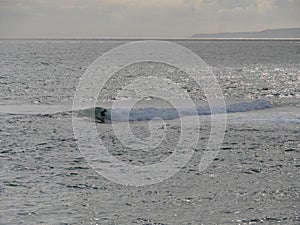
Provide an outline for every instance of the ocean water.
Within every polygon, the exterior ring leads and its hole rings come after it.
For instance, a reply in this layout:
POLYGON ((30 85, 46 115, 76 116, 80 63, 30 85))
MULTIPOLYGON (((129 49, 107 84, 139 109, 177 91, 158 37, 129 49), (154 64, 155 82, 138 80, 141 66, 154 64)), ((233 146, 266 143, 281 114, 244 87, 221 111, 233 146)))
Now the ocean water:
MULTIPOLYGON (((300 41, 245 41, 175 41, 180 45, 190 49, 210 65, 225 98, 227 123, 223 141, 218 154, 206 170, 199 171, 198 166, 211 132, 211 110, 207 105, 205 93, 184 73, 171 66, 160 63, 145 62, 128 66, 117 72, 107 83, 97 99, 97 105, 108 108, 105 123, 95 123, 97 132, 110 154, 122 162, 134 165, 150 165, 168 158, 173 153, 182 131, 180 124, 184 116, 190 136, 198 134, 199 139, 192 157, 176 174, 155 184, 139 187, 116 183, 98 174, 89 161, 90 156, 80 150, 73 128, 74 114, 82 126, 95 124, 93 110, 83 116, 79 112, 92 109, 83 104, 72 113, 72 107, 75 92, 84 72, 95 59, 106 52, 129 41, 101 40, 32 40, 2 39, 0 43, 0 118, 1 122, 0 159, 0 224, 248 224, 271 223, 299 224, 299 175, 300 93, 300 41), (119 108, 111 109, 115 101, 129 101, 131 96, 139 93, 125 92, 118 96, 119 90, 141 76, 148 81, 150 93, 159 84, 162 89, 170 86, 151 82, 154 76, 172 80, 180 85, 180 90, 189 94, 196 104, 196 111, 182 106, 179 111, 166 101, 148 96, 140 100, 132 110, 119 108), (129 135, 126 129, 128 115, 133 136, 129 135), (197 116, 202 126, 194 127, 192 121, 197 116), (116 135, 113 125, 114 118, 121 131, 116 135), (129 143, 137 145, 137 150, 125 146, 129 143), (141 140, 146 149, 136 143, 141 140), (153 132, 151 125, 158 129, 153 132)), ((224 108, 215 106, 218 112, 216 119, 223 120, 224 108)), ((182 103, 185 99, 175 100, 182 103)), ((88 138, 84 144, 90 144, 88 138)))

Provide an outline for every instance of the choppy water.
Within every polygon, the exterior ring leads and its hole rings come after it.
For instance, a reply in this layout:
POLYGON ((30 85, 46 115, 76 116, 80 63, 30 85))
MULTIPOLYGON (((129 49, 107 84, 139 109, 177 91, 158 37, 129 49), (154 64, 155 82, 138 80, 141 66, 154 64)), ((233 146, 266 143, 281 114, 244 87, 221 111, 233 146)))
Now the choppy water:
MULTIPOLYGON (((239 224, 268 223, 299 224, 299 179, 300 63, 300 43, 296 41, 178 41, 177 43, 192 50, 211 66, 225 96, 229 112, 224 142, 217 157, 208 169, 200 173, 197 168, 210 133, 209 108, 200 105, 205 101, 205 95, 196 84, 182 73, 174 81, 181 83, 183 89, 199 102, 197 113, 200 117, 201 127, 197 130, 200 140, 190 161, 174 176, 160 183, 144 187, 133 187, 116 184, 102 177, 91 168, 79 150, 73 132, 71 111, 74 93, 83 73, 96 58, 105 52, 127 41, 81 40, 0 40, 0 118, 1 122, 0 161, 0 224, 239 224)), ((115 136, 111 124, 97 124, 97 131, 112 155, 122 161, 135 165, 145 165, 155 163, 171 155, 178 140, 180 129, 177 113, 165 102, 142 100, 137 108, 131 112, 131 127, 136 137, 145 140, 151 136, 147 121, 160 115, 163 119, 167 119, 162 126, 167 133, 164 139, 157 148, 149 150, 135 150, 124 147, 122 142, 115 136)), ((107 89, 102 92, 98 104, 110 108, 112 103, 119 98, 115 93, 136 75, 150 76, 155 75, 167 78, 176 70, 166 65, 151 63, 142 63, 127 67, 117 73, 107 84, 107 89)), ((190 111, 185 110, 186 115, 191 116, 190 111)), ((90 119, 82 123, 94 123, 90 119)))

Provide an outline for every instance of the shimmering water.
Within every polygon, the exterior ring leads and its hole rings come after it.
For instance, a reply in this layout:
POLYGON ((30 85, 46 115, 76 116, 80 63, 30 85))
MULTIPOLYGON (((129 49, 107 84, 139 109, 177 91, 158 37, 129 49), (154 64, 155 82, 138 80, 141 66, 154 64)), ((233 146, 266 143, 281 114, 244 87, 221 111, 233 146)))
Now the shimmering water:
MULTIPOLYGON (((83 73, 96 58, 105 52, 127 41, 79 40, 0 40, 0 118, 1 122, 0 133, 0 224, 237 224, 270 223, 295 224, 299 223, 299 179, 300 63, 300 43, 296 41, 177 41, 177 43, 192 50, 212 67, 228 104, 241 104, 258 100, 271 104, 273 108, 244 112, 242 109, 228 115, 227 128, 223 144, 217 157, 206 171, 198 172, 198 165, 209 136, 210 126, 209 116, 200 116, 201 126, 198 131, 200 135, 200 140, 190 161, 173 177, 154 185, 142 187, 133 187, 116 184, 102 177, 93 170, 79 151, 73 132, 71 112, 74 93, 83 73)), ((172 154, 180 132, 179 119, 165 120, 164 129, 168 132, 160 147, 149 151, 142 150, 138 151, 125 148, 116 137, 110 124, 97 124, 97 131, 112 155, 122 161, 136 165, 156 163, 172 154)), ((148 62, 122 69, 108 84, 108 88, 101 93, 104 100, 98 103, 109 108, 116 99, 116 92, 128 81, 139 74, 165 76, 174 73, 174 68, 148 62)), ((181 83, 183 89, 199 102, 204 101, 205 97, 202 90, 182 74, 176 81, 181 83)), ((130 126, 137 137, 146 138, 150 135, 147 121, 133 121, 130 126)), ((168 105, 155 102, 152 109, 168 105)), ((147 110, 147 101, 140 101, 142 108, 147 110)), ((87 119, 84 123, 93 123, 87 119)))

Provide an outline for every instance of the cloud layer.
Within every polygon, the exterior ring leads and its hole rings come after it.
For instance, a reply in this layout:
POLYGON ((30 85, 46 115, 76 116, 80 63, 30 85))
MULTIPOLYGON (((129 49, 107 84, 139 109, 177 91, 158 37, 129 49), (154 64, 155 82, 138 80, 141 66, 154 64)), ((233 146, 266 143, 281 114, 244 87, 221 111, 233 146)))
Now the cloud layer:
POLYGON ((240 31, 254 31, 269 28, 300 27, 300 0, 245 0, 241 1, 231 0, 0 0, 0 36, 5 37, 187 37, 194 33, 202 33, 240 31))

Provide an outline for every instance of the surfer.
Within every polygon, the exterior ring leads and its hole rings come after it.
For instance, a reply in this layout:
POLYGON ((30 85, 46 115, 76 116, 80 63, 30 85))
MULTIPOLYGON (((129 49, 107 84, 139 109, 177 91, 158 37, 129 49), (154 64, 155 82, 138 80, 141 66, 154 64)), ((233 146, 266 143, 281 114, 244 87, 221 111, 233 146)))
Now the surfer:
POLYGON ((95 119, 97 122, 104 123, 106 111, 108 111, 104 108, 100 107, 95 107, 95 119))

